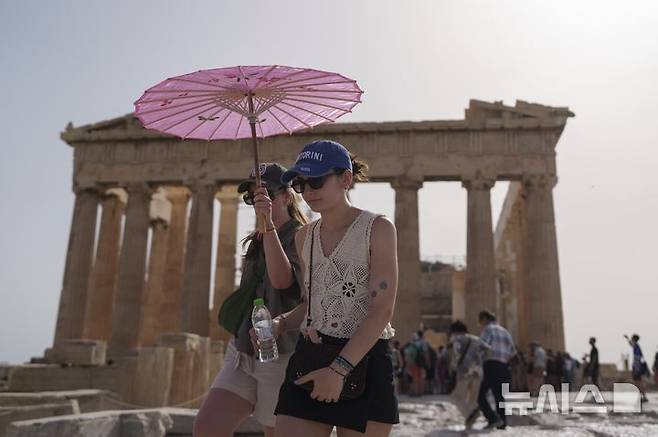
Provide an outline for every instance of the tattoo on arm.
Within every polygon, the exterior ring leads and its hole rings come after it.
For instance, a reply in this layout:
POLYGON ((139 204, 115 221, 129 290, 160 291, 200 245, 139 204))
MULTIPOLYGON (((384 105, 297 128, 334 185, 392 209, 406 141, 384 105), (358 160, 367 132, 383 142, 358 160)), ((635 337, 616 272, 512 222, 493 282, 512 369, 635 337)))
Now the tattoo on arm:
MULTIPOLYGON (((388 285, 386 281, 382 281, 379 285, 380 290, 386 290, 388 287, 388 285)), ((372 290, 371 295, 372 299, 373 298, 377 297, 378 293, 376 290, 372 290)))

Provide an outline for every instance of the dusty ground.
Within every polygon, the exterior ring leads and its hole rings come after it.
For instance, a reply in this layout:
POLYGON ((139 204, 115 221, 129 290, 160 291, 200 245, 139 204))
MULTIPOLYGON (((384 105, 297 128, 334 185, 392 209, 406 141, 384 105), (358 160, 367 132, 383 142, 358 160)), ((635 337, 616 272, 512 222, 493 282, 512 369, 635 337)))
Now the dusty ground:
POLYGON ((505 430, 481 431, 485 424, 484 418, 479 418, 473 430, 465 432, 462 417, 450 402, 448 396, 428 396, 420 398, 410 398, 404 396, 400 398, 401 423, 394 428, 392 437, 447 437, 485 435, 493 437, 600 437, 619 436, 623 437, 648 436, 658 437, 658 393, 649 394, 650 402, 643 405, 643 412, 638 414, 589 414, 583 413, 557 414, 547 413, 537 414, 533 413, 524 417, 515 417, 509 420, 512 425, 505 430))

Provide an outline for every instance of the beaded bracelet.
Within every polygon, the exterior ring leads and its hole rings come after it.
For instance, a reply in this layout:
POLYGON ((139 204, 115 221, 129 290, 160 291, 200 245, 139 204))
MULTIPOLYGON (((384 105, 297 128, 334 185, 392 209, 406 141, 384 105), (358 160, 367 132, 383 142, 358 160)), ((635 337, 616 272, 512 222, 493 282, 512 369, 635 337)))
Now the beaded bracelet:
POLYGON ((340 367, 350 373, 354 370, 354 366, 346 359, 339 355, 335 357, 334 363, 335 363, 340 367))

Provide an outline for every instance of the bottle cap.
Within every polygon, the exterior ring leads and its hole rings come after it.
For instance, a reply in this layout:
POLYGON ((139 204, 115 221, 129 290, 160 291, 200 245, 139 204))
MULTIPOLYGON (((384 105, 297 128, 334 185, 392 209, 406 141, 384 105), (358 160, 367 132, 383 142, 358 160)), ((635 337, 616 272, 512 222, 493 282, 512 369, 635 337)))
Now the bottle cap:
POLYGON ((262 298, 255 298, 253 302, 254 306, 264 305, 264 299, 262 298))

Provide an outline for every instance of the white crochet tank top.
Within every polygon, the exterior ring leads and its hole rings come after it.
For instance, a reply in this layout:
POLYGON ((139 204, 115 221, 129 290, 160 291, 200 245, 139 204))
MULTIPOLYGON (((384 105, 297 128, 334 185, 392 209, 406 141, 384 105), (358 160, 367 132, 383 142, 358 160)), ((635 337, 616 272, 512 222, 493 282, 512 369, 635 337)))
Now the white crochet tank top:
MULTIPOLYGON (((353 334, 367 314, 371 297, 369 291, 370 255, 370 238, 373 222, 379 215, 364 210, 358 215, 332 253, 325 256, 320 238, 321 219, 310 224, 307 229, 307 234, 303 245, 302 256, 306 267, 304 280, 308 291, 309 283, 311 240, 310 235, 313 231, 314 247, 312 272, 313 276, 313 289, 311 293, 311 327, 326 335, 341 338, 351 338, 353 334)), ((379 338, 388 339, 393 337, 395 332, 389 322, 379 338)), ((306 327, 306 316, 301 327, 306 327)))

